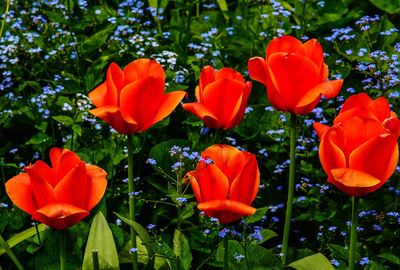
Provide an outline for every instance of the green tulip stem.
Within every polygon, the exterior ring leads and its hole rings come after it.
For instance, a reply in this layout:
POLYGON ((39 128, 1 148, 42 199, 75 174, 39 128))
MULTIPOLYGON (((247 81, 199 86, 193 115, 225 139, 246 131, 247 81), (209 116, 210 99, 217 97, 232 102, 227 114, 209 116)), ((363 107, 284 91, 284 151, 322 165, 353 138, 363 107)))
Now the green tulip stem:
POLYGON ((229 266, 228 261, 229 255, 228 244, 229 244, 228 240, 228 236, 226 234, 223 240, 224 254, 224 263, 223 270, 229 270, 229 266))
MULTIPOLYGON (((135 199, 133 195, 134 190, 133 175, 133 162, 132 135, 128 134, 130 135, 127 135, 128 157, 128 184, 129 206, 129 216, 130 220, 135 221, 135 199)), ((130 228, 130 237, 132 248, 136 249, 137 247, 136 236, 136 232, 131 226, 130 228)), ((138 260, 137 251, 133 252, 132 251, 133 259, 133 268, 134 270, 138 270, 138 260)))
POLYGON ((290 122, 290 157, 289 180, 288 191, 287 203, 286 214, 285 218, 284 231, 282 245, 282 262, 285 266, 287 262, 287 256, 289 240, 290 228, 291 219, 292 215, 293 199, 294 194, 295 178, 295 159, 296 137, 296 114, 291 113, 290 122))
POLYGON ((355 257, 357 246, 357 237, 358 217, 358 212, 359 198, 354 196, 352 198, 352 206, 351 231, 350 240, 349 261, 349 270, 354 270, 355 268, 355 257))
POLYGON ((66 247, 67 229, 60 231, 60 270, 65 270, 66 268, 66 247))

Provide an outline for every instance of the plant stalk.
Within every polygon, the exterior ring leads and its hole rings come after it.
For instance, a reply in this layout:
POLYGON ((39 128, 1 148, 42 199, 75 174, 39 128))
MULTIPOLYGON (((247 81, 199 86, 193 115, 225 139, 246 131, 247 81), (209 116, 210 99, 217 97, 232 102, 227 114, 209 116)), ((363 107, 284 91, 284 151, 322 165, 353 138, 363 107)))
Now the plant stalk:
POLYGON ((62 230, 61 232, 60 230, 60 270, 66 270, 66 235, 67 231, 66 230, 62 230))
POLYGON ((358 217, 358 212, 359 198, 354 196, 352 198, 352 206, 351 231, 350 240, 349 261, 349 270, 354 270, 355 268, 355 257, 357 246, 357 237, 358 217))
MULTIPOLYGON (((128 155, 128 183, 129 205, 129 216, 130 220, 135 221, 135 199, 133 194, 134 190, 133 175, 133 161, 132 140, 132 135, 128 133, 127 137, 128 155)), ((130 227, 130 238, 132 246, 132 248, 136 249, 137 247, 136 236, 136 232, 134 228, 130 227)), ((137 251, 133 252, 132 251, 133 259, 133 268, 134 270, 138 270, 138 260, 137 251)))
POLYGON ((228 241, 228 237, 226 234, 223 240, 224 252, 224 265, 223 269, 225 270, 229 270, 229 266, 228 262, 229 256, 228 243, 229 245, 228 241))
POLYGON ((286 265, 290 231, 290 226, 292 214, 293 201, 295 181, 295 159, 296 137, 296 114, 292 113, 291 112, 290 123, 290 158, 289 179, 287 204, 284 229, 282 245, 282 262, 284 266, 286 265))

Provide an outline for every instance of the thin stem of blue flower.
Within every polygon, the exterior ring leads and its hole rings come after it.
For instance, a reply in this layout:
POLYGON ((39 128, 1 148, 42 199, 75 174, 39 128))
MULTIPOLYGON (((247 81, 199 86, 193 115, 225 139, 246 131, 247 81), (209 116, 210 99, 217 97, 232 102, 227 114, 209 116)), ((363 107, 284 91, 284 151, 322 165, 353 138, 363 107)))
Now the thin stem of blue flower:
POLYGON ((283 265, 286 265, 290 231, 290 226, 292 214, 293 201, 295 181, 295 159, 296 137, 296 114, 292 113, 290 119, 290 158, 289 179, 287 203, 284 230, 282 245, 282 261, 283 265))
POLYGON ((1 27, 0 32, 0 39, 2 36, 4 28, 8 13, 10 5, 11 0, 7 0, 6 5, 6 9, 4 15, 4 16, 1 27))
POLYGON ((65 270, 66 268, 66 235, 67 231, 66 230, 62 230, 61 232, 60 230, 60 270, 65 270))
MULTIPOLYGON (((132 135, 127 135, 128 159, 128 184, 129 206, 129 216, 130 220, 135 221, 135 199, 133 195, 134 190, 133 175, 133 158, 132 139, 132 135)), ((136 237, 136 232, 131 226, 130 228, 130 237, 132 248, 136 250, 137 246, 136 237)), ((132 251, 133 259, 133 268, 134 270, 138 270, 138 262, 137 251, 133 252, 132 251)))
POLYGON ((228 240, 228 236, 226 234, 223 240, 224 254, 224 265, 223 269, 225 270, 229 270, 229 262, 228 264, 229 255, 228 244, 229 244, 228 240))
POLYGON ((352 198, 352 206, 351 231, 350 240, 349 261, 349 270, 354 270, 355 268, 355 257, 357 246, 357 237, 358 217, 358 212, 359 198, 354 196, 352 198))

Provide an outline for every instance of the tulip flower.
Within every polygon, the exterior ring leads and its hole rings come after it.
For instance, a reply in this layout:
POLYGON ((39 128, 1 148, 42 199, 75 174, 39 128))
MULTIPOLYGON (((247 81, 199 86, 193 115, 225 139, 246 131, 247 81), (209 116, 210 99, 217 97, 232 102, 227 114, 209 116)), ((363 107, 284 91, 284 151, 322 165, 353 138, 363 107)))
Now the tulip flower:
POLYGON ((188 172, 186 176, 189 179, 196 198, 199 203, 198 208, 204 211, 208 216, 218 218, 221 223, 229 223, 238 220, 244 216, 253 214, 257 210, 250 206, 255 198, 259 188, 260 176, 256 156, 245 151, 241 151, 229 145, 221 145, 217 144, 209 147, 201 155, 202 159, 198 163, 196 170, 188 172))
POLYGON ((230 68, 223 68, 217 72, 212 66, 205 66, 201 72, 199 81, 199 85, 196 89, 196 94, 197 102, 183 104, 183 108, 203 120, 204 124, 209 128, 222 129, 226 130, 227 129, 232 128, 239 124, 243 117, 252 86, 251 82, 246 82, 240 73, 230 68))
POLYGON ((329 127, 318 123, 314 123, 314 127, 318 134, 321 141, 319 151, 320 160, 323 167, 328 176, 328 182, 332 183, 349 196, 362 196, 375 191, 384 184, 394 171, 398 162, 398 145, 397 141, 398 135, 398 118, 392 113, 385 98, 380 98, 373 101, 365 94, 361 94, 352 96, 345 102, 341 111, 335 120, 333 126, 329 127), (394 125, 387 125, 391 123, 394 125))
POLYGON ((132 134, 145 131, 157 122, 168 116, 176 107, 185 95, 185 91, 176 91, 164 94, 165 76, 164 70, 160 64, 153 60, 145 59, 138 59, 127 65, 122 71, 116 63, 111 63, 107 71, 106 80, 89 93, 89 97, 97 108, 90 111, 91 113, 107 122, 117 131, 122 134, 132 134))
POLYGON ((268 98, 272 106, 281 111, 297 114, 306 114, 312 111, 323 95, 326 98, 332 98, 336 96, 342 87, 343 80, 328 80, 328 67, 324 62, 322 46, 316 39, 312 39, 304 43, 291 36, 284 36, 273 39, 266 48, 266 58, 256 57, 249 59, 248 64, 248 69, 250 77, 266 85, 268 98))
POLYGON ((36 220, 56 229, 63 230, 79 222, 85 217, 89 215, 89 211, 100 201, 104 194, 107 186, 106 176, 106 172, 102 169, 94 165, 89 165, 84 162, 73 152, 67 149, 53 148, 50 152, 51 167, 41 160, 35 162, 33 165, 25 167, 25 173, 22 173, 8 180, 5 185, 7 193, 15 205, 32 216, 32 219, 36 220))

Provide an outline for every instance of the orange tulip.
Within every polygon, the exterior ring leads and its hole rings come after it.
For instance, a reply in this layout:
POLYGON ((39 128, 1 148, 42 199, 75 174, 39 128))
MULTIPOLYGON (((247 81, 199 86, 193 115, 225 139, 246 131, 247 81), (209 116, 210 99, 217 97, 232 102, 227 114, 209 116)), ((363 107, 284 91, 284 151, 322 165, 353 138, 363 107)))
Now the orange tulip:
POLYGON ((196 89, 196 97, 198 102, 194 103, 189 103, 183 104, 183 108, 203 120, 205 125, 210 128, 223 129, 228 129, 234 127, 239 124, 243 117, 252 86, 251 82, 245 82, 240 73, 230 68, 223 68, 218 71, 214 70, 211 66, 205 66, 201 72, 199 81, 199 85, 196 89))
POLYGON ((197 200, 199 209, 204 211, 208 216, 218 218, 221 223, 229 223, 237 220, 241 218, 245 215, 252 215, 257 210, 250 206, 255 198, 259 188, 260 176, 256 156, 245 151, 242 152, 232 146, 226 145, 213 145, 206 149, 201 155, 202 159, 198 164, 196 170, 188 172, 186 177, 188 177, 197 200))
POLYGON ((105 192, 107 184, 105 171, 98 167, 93 165, 88 165, 84 162, 73 152, 67 149, 54 148, 50 150, 51 168, 44 162, 40 160, 29 166, 25 167, 25 173, 20 174, 12 178, 5 183, 6 191, 13 203, 28 214, 32 215, 32 219, 36 220, 56 229, 63 230, 77 223, 85 217, 89 215, 89 211, 100 201, 105 192))
POLYGON ((97 108, 90 111, 93 114, 108 123, 121 134, 132 134, 145 131, 157 122, 168 116, 176 107, 185 95, 185 91, 176 91, 164 94, 165 73, 161 65, 154 60, 144 59, 138 59, 127 65, 123 71, 117 64, 111 63, 107 72, 106 81, 89 93, 89 97, 97 108))
POLYGON ((320 44, 316 39, 312 39, 304 43, 291 36, 283 36, 272 40, 267 47, 266 52, 266 58, 256 57, 249 59, 248 64, 248 69, 250 77, 264 84, 267 88, 267 92, 268 98, 272 106, 281 111, 299 114, 306 114, 313 110, 323 95, 326 98, 332 98, 336 96, 342 87, 343 80, 328 81, 328 68, 324 61, 322 48, 320 44))
POLYGON ((397 136, 385 126, 388 122, 383 119, 385 113, 389 120, 392 116, 389 107, 382 106, 388 102, 383 98, 373 101, 363 95, 356 95, 349 98, 344 104, 340 114, 336 118, 332 127, 328 127, 319 123, 314 123, 314 127, 321 141, 319 149, 319 155, 321 164, 328 176, 328 181, 350 196, 362 196, 375 191, 384 184, 394 171, 397 165, 399 156, 398 149, 397 136), (361 101, 358 105, 354 101, 361 101))

